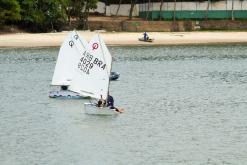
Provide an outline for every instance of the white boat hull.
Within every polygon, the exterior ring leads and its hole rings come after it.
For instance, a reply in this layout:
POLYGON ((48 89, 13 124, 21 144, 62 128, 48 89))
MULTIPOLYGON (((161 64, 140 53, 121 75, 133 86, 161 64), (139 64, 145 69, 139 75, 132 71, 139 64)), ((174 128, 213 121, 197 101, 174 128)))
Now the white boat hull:
POLYGON ((118 112, 114 109, 110 109, 109 107, 99 107, 94 103, 85 103, 84 106, 85 112, 86 114, 97 115, 116 115, 120 113, 118 112))

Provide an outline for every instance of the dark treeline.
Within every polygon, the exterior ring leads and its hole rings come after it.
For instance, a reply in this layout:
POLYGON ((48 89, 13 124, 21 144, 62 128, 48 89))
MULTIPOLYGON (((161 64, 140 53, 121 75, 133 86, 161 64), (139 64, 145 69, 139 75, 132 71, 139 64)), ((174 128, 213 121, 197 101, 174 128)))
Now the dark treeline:
POLYGON ((77 28, 82 29, 87 29, 87 22, 90 9, 96 9, 98 0, 0 0, 0 28, 6 25, 16 25, 23 29, 27 31, 34 32, 43 32, 52 31, 57 30, 55 31, 60 31, 64 26, 69 24, 72 18, 77 20, 78 23, 77 28))

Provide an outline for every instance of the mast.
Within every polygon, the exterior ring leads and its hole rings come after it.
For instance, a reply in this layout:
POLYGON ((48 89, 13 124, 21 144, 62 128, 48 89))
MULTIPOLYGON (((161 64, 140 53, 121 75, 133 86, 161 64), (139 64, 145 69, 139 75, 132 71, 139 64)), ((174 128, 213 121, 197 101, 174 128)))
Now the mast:
MULTIPOLYGON (((109 81, 108 86, 107 93, 108 91, 106 98, 107 101, 108 97, 108 96, 110 84, 110 75, 112 67, 112 56, 111 58, 111 62, 109 71, 108 76, 108 83, 109 81)), ((105 53, 103 47, 102 49, 101 38, 99 37, 99 33, 97 34, 99 39, 100 44, 99 42, 103 55, 104 60, 106 63, 105 53)), ((110 66, 106 65, 106 69, 107 68, 110 66)), ((108 72, 108 69, 107 70, 108 72)))

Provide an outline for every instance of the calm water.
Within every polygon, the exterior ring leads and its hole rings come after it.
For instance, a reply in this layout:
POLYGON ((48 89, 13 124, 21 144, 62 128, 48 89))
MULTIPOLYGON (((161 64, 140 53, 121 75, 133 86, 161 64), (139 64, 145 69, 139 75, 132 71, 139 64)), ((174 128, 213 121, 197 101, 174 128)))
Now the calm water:
POLYGON ((41 49, 0 49, 0 85, 1 89, 0 108, 0 165, 26 165, 30 164, 75 165, 87 164, 92 165, 119 165, 182 164, 192 164, 196 165, 213 164, 223 164, 242 165, 247 163, 247 46, 235 45, 237 46, 197 46, 143 47, 115 47, 109 48, 114 58, 113 71, 117 71, 121 74, 120 81, 111 82, 110 90, 115 99, 116 104, 126 109, 125 113, 115 117, 90 116, 84 114, 83 105, 87 100, 75 100, 49 99, 48 94, 59 48, 41 49))

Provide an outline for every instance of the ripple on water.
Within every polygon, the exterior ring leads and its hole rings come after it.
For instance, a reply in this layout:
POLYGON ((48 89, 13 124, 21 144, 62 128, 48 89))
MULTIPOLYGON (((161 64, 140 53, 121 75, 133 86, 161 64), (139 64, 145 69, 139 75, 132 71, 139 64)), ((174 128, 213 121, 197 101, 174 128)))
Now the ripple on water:
POLYGON ((188 46, 144 47, 109 47, 113 57, 113 70, 121 73, 120 80, 110 82, 110 93, 114 96, 116 105, 124 108, 126 112, 118 116, 104 117, 85 115, 83 105, 88 100, 79 100, 49 99, 47 96, 59 48, 24 49, 0 49, 0 84, 1 88, 0 123, 0 163, 5 164, 149 164, 244 164, 247 160, 246 140, 247 136, 247 110, 246 92, 247 86, 247 57, 245 45, 219 46, 188 46))

